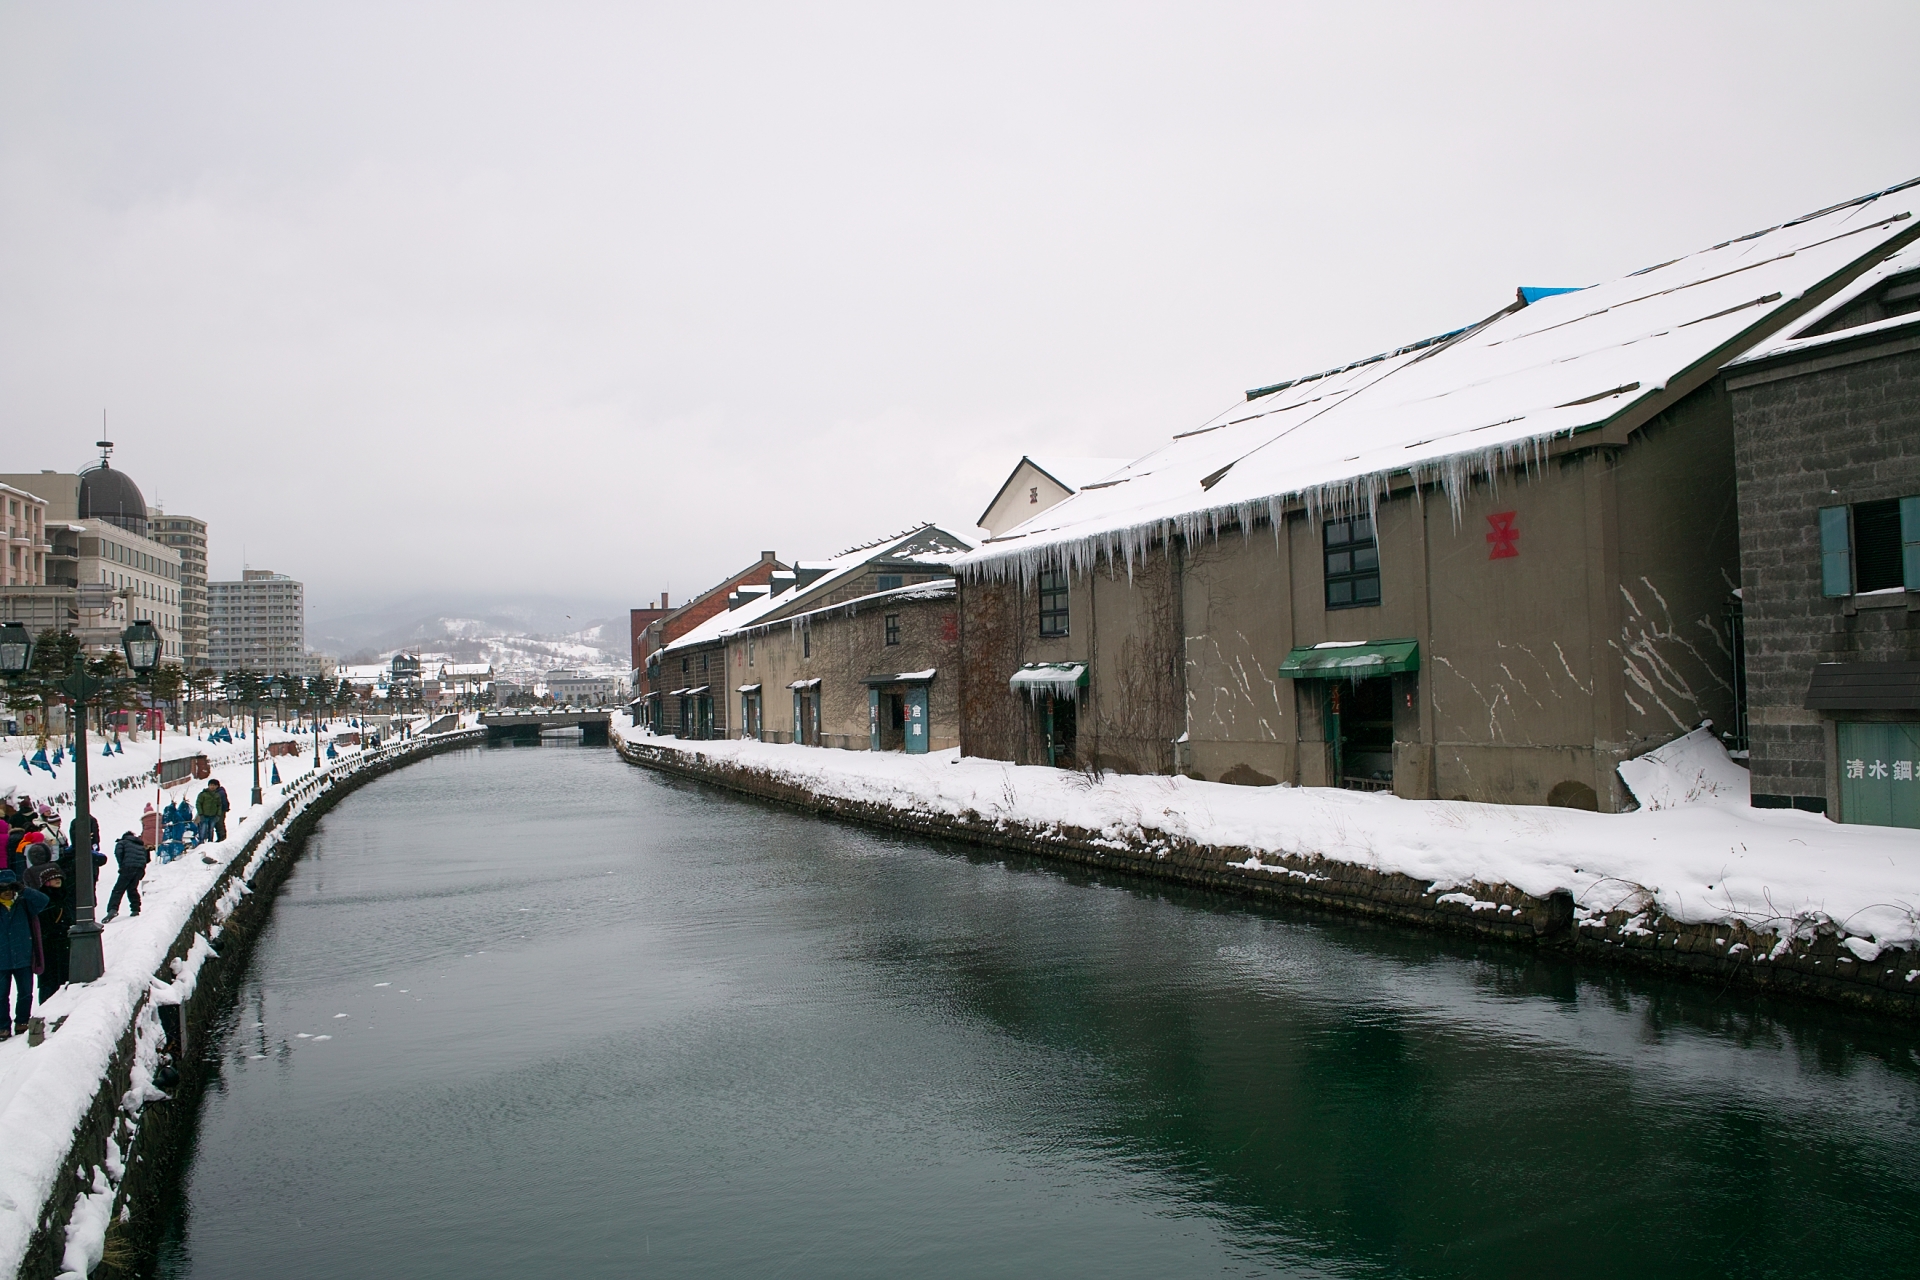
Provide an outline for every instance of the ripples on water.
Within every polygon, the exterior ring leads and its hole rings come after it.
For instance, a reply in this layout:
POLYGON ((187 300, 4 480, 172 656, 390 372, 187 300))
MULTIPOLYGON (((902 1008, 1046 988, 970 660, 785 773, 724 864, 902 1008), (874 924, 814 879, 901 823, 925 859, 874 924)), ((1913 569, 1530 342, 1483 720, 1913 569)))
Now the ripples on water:
POLYGON ((1553 963, 1503 948, 1300 916, 824 823, 633 770, 604 749, 552 744, 445 755, 373 783, 326 818, 282 893, 218 1052, 223 1060, 160 1273, 203 1280, 225 1277, 1292 1275, 1800 1275, 1909 1266, 1920 1238, 1920 1064, 1914 1035, 1827 1013, 1553 963))

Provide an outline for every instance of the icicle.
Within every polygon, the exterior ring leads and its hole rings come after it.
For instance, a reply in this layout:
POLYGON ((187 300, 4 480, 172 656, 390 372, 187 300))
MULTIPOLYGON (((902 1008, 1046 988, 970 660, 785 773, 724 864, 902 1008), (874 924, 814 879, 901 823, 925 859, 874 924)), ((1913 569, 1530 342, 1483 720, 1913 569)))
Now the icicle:
MULTIPOLYGON (((1131 585, 1136 562, 1143 565, 1156 545, 1168 556, 1176 539, 1190 546, 1218 537, 1236 524, 1246 538, 1261 515, 1274 527, 1277 548, 1280 529, 1292 505, 1302 506, 1310 523, 1362 515, 1377 521, 1379 503, 1389 493, 1391 472, 1373 472, 1266 497, 1195 509, 1138 524, 1094 532, 1037 546, 1006 549, 983 548, 960 561, 957 574, 972 582, 1016 583, 1024 590, 1034 585, 1040 572, 1063 571, 1073 578, 1088 575, 1104 565, 1112 573, 1123 566, 1131 585)), ((1411 464, 1401 472, 1412 480, 1415 497, 1424 506, 1426 488, 1436 488, 1445 494, 1455 528, 1463 521, 1465 501, 1475 479, 1483 477, 1496 493, 1503 473, 1514 472, 1528 480, 1541 473, 1550 459, 1550 447, 1561 431, 1411 464)))

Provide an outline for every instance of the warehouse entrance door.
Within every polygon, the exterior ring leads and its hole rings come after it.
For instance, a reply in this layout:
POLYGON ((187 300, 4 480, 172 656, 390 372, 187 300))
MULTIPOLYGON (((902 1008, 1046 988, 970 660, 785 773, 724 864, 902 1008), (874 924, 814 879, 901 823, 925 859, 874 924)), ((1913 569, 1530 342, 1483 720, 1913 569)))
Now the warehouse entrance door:
POLYGON ((1331 738, 1336 742, 1339 785, 1350 790, 1393 791, 1394 736, 1391 677, 1382 676, 1357 680, 1328 682, 1332 733, 1331 738))
POLYGON ((1845 823, 1920 828, 1920 779, 1915 778, 1920 766, 1920 722, 1840 722, 1836 725, 1839 756, 1840 820, 1845 823))

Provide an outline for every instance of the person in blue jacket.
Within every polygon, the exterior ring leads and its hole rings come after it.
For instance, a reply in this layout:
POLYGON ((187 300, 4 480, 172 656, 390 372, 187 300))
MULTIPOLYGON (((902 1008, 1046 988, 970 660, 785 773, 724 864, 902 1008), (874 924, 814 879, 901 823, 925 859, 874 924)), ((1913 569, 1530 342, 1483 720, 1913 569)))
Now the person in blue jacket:
POLYGON ((36 918, 51 902, 46 895, 23 884, 19 875, 11 869, 0 870, 0 1041, 26 1032, 33 1000, 33 974, 42 964, 36 918), (4 1020, 8 988, 15 991, 13 1021, 10 1027, 4 1020))

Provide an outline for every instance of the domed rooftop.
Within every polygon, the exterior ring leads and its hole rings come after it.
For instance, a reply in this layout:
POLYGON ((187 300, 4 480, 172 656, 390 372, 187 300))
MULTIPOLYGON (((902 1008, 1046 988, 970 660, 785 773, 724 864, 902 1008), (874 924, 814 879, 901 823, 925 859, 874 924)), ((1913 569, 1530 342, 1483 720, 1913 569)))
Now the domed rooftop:
POLYGON ((80 519, 99 518, 140 536, 146 536, 148 529, 147 507, 140 489, 126 473, 113 470, 104 457, 100 463, 81 472, 78 495, 78 515, 80 519))

